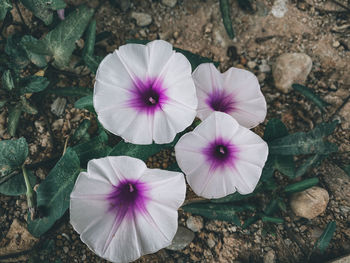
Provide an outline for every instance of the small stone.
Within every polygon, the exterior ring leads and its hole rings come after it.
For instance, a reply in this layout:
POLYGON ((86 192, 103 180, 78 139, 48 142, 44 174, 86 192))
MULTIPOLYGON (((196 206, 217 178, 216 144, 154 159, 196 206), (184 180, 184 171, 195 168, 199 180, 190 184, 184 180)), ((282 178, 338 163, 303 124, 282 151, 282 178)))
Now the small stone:
POLYGON ((187 227, 194 232, 199 232, 203 227, 203 219, 201 217, 197 216, 191 216, 187 219, 186 223, 187 227))
POLYGON ((67 101, 65 98, 57 97, 51 105, 51 112, 57 116, 61 116, 63 113, 65 109, 67 101))
POLYGON ((45 129, 44 126, 44 124, 45 126, 44 121, 42 121, 36 120, 34 123, 35 128, 36 128, 39 133, 43 133, 45 129))
POLYGON ((195 236, 195 234, 190 230, 184 227, 180 226, 179 226, 174 238, 172 241, 172 243, 167 247, 166 248, 170 250, 173 250, 178 251, 184 249, 185 247, 191 243, 195 236))
POLYGON ((287 93, 292 90, 291 84, 298 83, 303 84, 307 78, 307 77, 311 70, 312 66, 312 60, 307 54, 303 53, 286 53, 279 56, 276 60, 275 64, 272 69, 272 72, 276 88, 282 92, 287 93))
POLYGON ((207 238, 207 243, 209 247, 209 248, 213 248, 216 244, 214 240, 210 238, 208 240, 207 238))
POLYGON ((334 48, 338 48, 340 46, 340 42, 336 40, 336 41, 333 42, 332 45, 334 48))
POLYGON ((280 18, 284 17, 285 14, 288 10, 287 6, 288 0, 275 0, 271 10, 271 12, 275 17, 280 18))
POLYGON ((65 246, 64 248, 63 246, 64 253, 66 253, 67 254, 69 250, 69 248, 65 246))
POLYGON ((82 256, 82 259, 83 261, 87 259, 85 258, 87 258, 85 254, 82 256))
POLYGON ((326 209, 327 205, 329 201, 329 196, 328 192, 324 189, 316 186, 313 187, 298 193, 293 194, 291 198, 290 204, 293 212, 298 216, 303 217, 308 219, 312 219, 323 213, 326 209))
POLYGON ((55 121, 52 123, 52 130, 57 131, 55 130, 60 130, 62 128, 64 121, 63 119, 59 119, 55 121))
POLYGON ((275 263, 275 252, 273 250, 269 250, 264 256, 263 261, 265 263, 275 263))
POLYGON ((266 74, 264 73, 259 73, 257 77, 259 82, 260 83, 264 82, 264 81, 266 78, 266 74))
POLYGON ((248 68, 250 69, 254 69, 256 66, 256 62, 252 61, 249 61, 247 64, 248 68))
POLYGON ((262 60, 261 66, 260 64, 259 67, 259 71, 263 73, 267 73, 271 71, 271 67, 268 65, 266 60, 262 60))
POLYGON ((152 23, 152 19, 151 15, 150 15, 146 13, 136 12, 132 12, 131 15, 131 17, 135 19, 138 26, 147 26, 151 24, 152 23))
POLYGON ((177 4, 177 0, 162 0, 162 4, 168 6, 169 7, 173 7, 177 4))

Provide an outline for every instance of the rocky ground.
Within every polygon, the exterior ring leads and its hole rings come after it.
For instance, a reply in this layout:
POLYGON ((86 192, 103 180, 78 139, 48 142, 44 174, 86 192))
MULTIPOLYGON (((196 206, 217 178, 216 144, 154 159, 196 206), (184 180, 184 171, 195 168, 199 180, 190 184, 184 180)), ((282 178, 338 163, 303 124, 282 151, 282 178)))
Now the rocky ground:
MULTIPOLYGON (((153 255, 145 256, 136 262, 301 262, 350 262, 350 256, 342 261, 331 260, 350 254, 350 178, 340 167, 349 165, 350 155, 350 21, 350 3, 345 0, 307 0, 303 1, 279 0, 253 0, 253 10, 242 10, 235 1, 231 1, 233 23, 236 35, 233 40, 229 39, 223 26, 218 1, 210 0, 193 1, 179 0, 146 1, 134 0, 127 10, 113 5, 108 1, 67 0, 71 6, 86 3, 97 9, 96 15, 98 32, 109 31, 112 36, 97 45, 97 51, 102 57, 117 48, 128 39, 163 39, 171 42, 174 46, 192 51, 220 62, 220 70, 224 71, 232 66, 248 69, 257 75, 268 104, 267 120, 255 130, 260 136, 269 118, 280 118, 291 132, 311 130, 317 123, 338 119, 340 123, 330 140, 339 146, 339 152, 332 155, 320 166, 310 171, 305 177, 319 176, 320 185, 287 199, 287 211, 281 215, 286 223, 274 226, 273 234, 263 231, 263 223, 259 221, 244 230, 231 223, 205 219, 179 210, 179 234, 169 249, 164 249, 153 255), (296 82, 303 83, 330 104, 322 113, 315 105, 291 89, 289 85, 296 82), (336 221, 337 229, 330 245, 324 254, 313 252, 313 246, 329 221, 336 221)), ((27 208, 24 195, 19 198, 0 196, 0 262, 38 262, 40 258, 44 262, 105 262, 90 251, 81 241, 68 222, 69 214, 65 215, 48 234, 39 240, 31 236, 26 229, 27 208), (1 257, 15 252, 17 257, 1 257)), ((25 134, 30 146, 30 163, 53 157, 62 150, 66 138, 83 119, 94 119, 90 113, 73 109, 74 100, 52 96, 43 106, 47 115, 38 118, 27 115, 21 121, 20 135, 25 134)), ((82 78, 61 74, 58 86, 84 86, 93 87, 93 76, 87 72, 82 78)), ((150 159, 148 166, 165 168, 175 159, 172 153, 164 152, 150 159)), ((5 122, 7 114, 4 110, 0 116, 0 139, 8 139, 5 122)), ((36 168, 36 177, 44 179, 51 165, 36 168)), ((30 25, 33 18, 29 12, 22 9, 25 21, 30 25)), ((22 29, 18 26, 11 26, 5 29, 7 35, 22 29)), ((266 206, 266 196, 260 195, 259 205, 266 206)), ((277 178, 282 185, 285 178, 276 172, 277 178)), ((243 222, 251 215, 242 213, 240 217, 243 222)), ((20 22, 16 9, 11 14, 20 22)))

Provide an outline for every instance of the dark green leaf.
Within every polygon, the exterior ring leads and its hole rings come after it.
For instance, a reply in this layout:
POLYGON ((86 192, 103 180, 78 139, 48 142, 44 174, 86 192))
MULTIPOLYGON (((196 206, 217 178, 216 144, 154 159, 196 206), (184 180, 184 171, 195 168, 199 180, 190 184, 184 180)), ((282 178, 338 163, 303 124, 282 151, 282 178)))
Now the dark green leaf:
POLYGON ((228 0, 220 0, 220 8, 223 20, 223 23, 227 33, 230 38, 233 39, 235 34, 233 29, 232 24, 230 13, 231 8, 228 0))
POLYGON ((324 101, 318 96, 310 89, 302 85, 298 84, 292 84, 292 88, 297 91, 303 95, 308 99, 314 103, 321 111, 324 111, 324 108, 329 105, 329 104, 324 101))
POLYGON ((3 20, 6 16, 7 12, 11 10, 12 9, 12 5, 10 0, 0 0, 0 20, 3 20))
POLYGON ((73 149, 77 154, 82 165, 86 165, 86 163, 90 160, 96 158, 106 157, 111 150, 109 146, 107 144, 108 140, 108 136, 105 132, 101 132, 101 134, 86 142, 81 143, 73 147, 73 149))
POLYGON ((25 138, 20 138, 16 140, 6 140, 0 141, 0 175, 1 177, 9 174, 13 171, 20 168, 22 166, 26 159, 28 155, 28 146, 26 141, 25 138))
POLYGON ((266 126, 263 139, 268 142, 272 141, 272 140, 280 138, 288 135, 288 131, 286 127, 282 121, 278 119, 272 118, 274 119, 270 119, 266 126))
MULTIPOLYGON (((197 68, 199 64, 206 63, 214 63, 215 67, 219 66, 219 62, 214 62, 214 61, 210 59, 193 53, 179 48, 174 48, 174 50, 183 54, 190 62, 192 67, 192 71, 193 71, 197 68)), ((128 40, 126 41, 127 43, 144 44, 144 45, 151 41, 147 40, 143 40, 131 39, 133 40, 128 40)))
POLYGON ((306 133, 302 132, 295 133, 281 138, 276 139, 269 143, 269 154, 289 155, 310 154, 316 153, 317 154, 326 154, 332 152, 336 152, 338 148, 336 145, 324 140, 323 136, 324 137, 330 135, 334 130, 338 123, 336 121, 329 123, 322 123, 318 125, 311 131, 306 133))
POLYGON ((76 41, 80 39, 94 12, 94 10, 86 7, 87 6, 81 6, 62 21, 60 23, 56 28, 49 32, 41 42, 45 44, 46 48, 50 53, 54 60, 53 65, 58 68, 63 68, 68 65, 71 56, 76 46, 76 41))
POLYGON ((289 185, 285 187, 284 192, 289 193, 293 193, 302 191, 312 187, 313 186, 317 185, 319 181, 319 179, 315 177, 316 178, 312 178, 306 179, 302 181, 295 183, 289 185))
POLYGON ((323 253, 329 245, 330 242, 335 232, 336 228, 336 223, 335 221, 331 221, 327 226, 326 228, 315 244, 315 248, 319 250, 323 253))
POLYGON ((169 166, 167 169, 167 170, 177 172, 182 172, 181 168, 178 166, 177 162, 176 162, 174 163, 173 163, 170 165, 169 166))
POLYGON ((278 205, 280 209, 284 212, 288 211, 287 210, 287 208, 285 202, 284 203, 283 199, 279 198, 278 201, 278 205))
POLYGON ((26 52, 20 43, 21 39, 21 37, 17 35, 11 35, 7 38, 7 42, 5 48, 5 53, 9 56, 10 60, 10 64, 9 62, 8 65, 12 70, 18 71, 22 69, 28 65, 29 63, 26 52))
POLYGON ((292 178, 295 177, 295 165, 294 161, 293 156, 289 155, 271 155, 271 159, 272 158, 274 162, 274 166, 273 167, 280 172, 285 175, 292 178))
POLYGON ((343 170, 348 174, 346 175, 350 176, 350 165, 348 165, 343 168, 343 170))
POLYGON ((29 215, 28 220, 28 229, 34 236, 39 237, 51 228, 52 225, 60 218, 61 218, 69 206, 70 200, 70 194, 74 186, 75 181, 80 171, 80 163, 77 154, 72 149, 68 148, 66 152, 56 164, 54 168, 50 172, 46 178, 39 186, 37 190, 37 206, 42 213, 43 217, 32 221, 29 215))
POLYGON ((54 94, 60 96, 65 96, 82 97, 92 95, 92 90, 88 88, 82 87, 63 87, 61 88, 57 88, 47 89, 46 92, 52 94, 54 94))
POLYGON ((96 37, 96 43, 98 43, 99 42, 107 39, 113 35, 110 31, 104 31, 102 32, 97 34, 96 37))
POLYGON ((30 104, 24 96, 21 96, 21 100, 22 108, 23 111, 29 114, 33 114, 32 115, 39 113, 38 112, 37 108, 33 105, 30 104))
POLYGON ((0 111, 1 109, 8 101, 9 100, 4 99, 0 99, 0 111))
POLYGON ((267 206, 264 211, 265 214, 269 216, 273 214, 277 211, 279 207, 278 206, 278 200, 280 199, 274 199, 272 200, 271 200, 269 204, 267 206))
POLYGON ((241 224, 236 212, 240 212, 246 210, 246 208, 242 206, 237 206, 225 204, 200 203, 193 203, 182 207, 184 211, 203 216, 210 219, 227 221, 232 222, 240 226, 241 224))
POLYGON ((43 0, 20 0, 25 7, 32 11, 34 15, 40 19, 47 25, 51 24, 53 20, 53 11, 56 10, 65 8, 66 6, 65 2, 62 0, 49 0, 51 1, 43 0))
POLYGON ((91 125, 91 124, 90 120, 86 119, 82 121, 82 122, 78 127, 74 133, 72 137, 72 139, 74 142, 85 141, 87 138, 87 141, 90 137, 89 133, 88 135, 88 130, 91 125))
POLYGON ((96 74, 98 67, 101 62, 103 58, 97 56, 89 55, 85 55, 83 58, 85 65, 89 68, 92 73, 96 74))
POLYGON ((262 221, 264 222, 268 222, 273 223, 280 224, 284 223, 284 220, 282 218, 274 217, 266 216, 262 216, 262 221))
POLYGON ((325 155, 320 154, 316 154, 312 156, 305 160, 303 164, 296 170, 295 177, 299 177, 303 175, 307 172, 309 168, 318 166, 328 155, 327 154, 325 155))
POLYGON ((34 46, 37 48, 38 48, 38 46, 39 40, 29 35, 24 35, 26 36, 23 36, 20 43, 23 48, 24 49, 29 60, 35 65, 42 68, 47 66, 47 62, 45 56, 38 53, 32 52, 30 48, 27 47, 34 46))
POLYGON ((7 70, 3 73, 2 78, 2 88, 8 91, 10 91, 14 89, 15 88, 13 80, 11 73, 11 71, 9 70, 7 70))
MULTIPOLYGON (((14 196, 25 194, 27 190, 26 187, 24 179, 23 174, 20 172, 9 179, 0 185, 0 193, 5 195, 14 196)), ((31 171, 27 171, 30 184, 34 186, 36 182, 36 178, 35 176, 31 171)))
POLYGON ((88 28, 86 31, 86 38, 82 55, 83 57, 83 58, 87 55, 92 56, 94 52, 95 41, 96 37, 96 21, 94 18, 90 23, 88 28))
POLYGON ((216 199, 211 199, 210 201, 214 203, 226 203, 238 201, 244 200, 255 195, 255 193, 248 194, 246 195, 242 195, 237 192, 232 194, 231 194, 225 197, 216 199))
POLYGON ((93 97, 92 95, 88 95, 88 96, 83 97, 76 101, 74 105, 75 108, 81 109, 85 109, 91 112, 95 113, 95 112, 93 104, 93 97))
POLYGON ((19 103, 14 106, 10 107, 9 106, 8 120, 8 124, 7 122, 8 128, 7 126, 8 132, 12 137, 15 136, 16 132, 19 122, 20 117, 22 112, 22 105, 19 103))
POLYGON ((45 89, 46 89, 49 84, 49 80, 47 78, 33 75, 35 76, 31 76, 21 79, 20 84, 21 85, 20 90, 20 94, 23 95, 27 93, 34 93, 39 92, 45 89))
POLYGON ((249 217, 244 223, 242 227, 244 229, 245 229, 259 220, 261 218, 257 215, 256 215, 252 217, 249 217))

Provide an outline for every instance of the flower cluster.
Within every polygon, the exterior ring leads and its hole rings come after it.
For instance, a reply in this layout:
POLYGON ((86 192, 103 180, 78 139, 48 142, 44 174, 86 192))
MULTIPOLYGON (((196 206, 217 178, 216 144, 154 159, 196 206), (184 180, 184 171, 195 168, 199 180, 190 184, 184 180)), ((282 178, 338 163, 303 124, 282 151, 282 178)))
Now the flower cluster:
MULTIPOLYGON (((122 46, 103 60, 97 72, 93 99, 96 112, 99 120, 105 129, 129 142, 136 144, 162 144, 172 142, 176 134, 187 128, 193 121, 196 116, 203 121, 194 130, 181 137, 175 147, 176 160, 182 171, 186 174, 187 182, 197 195, 207 198, 220 198, 237 191, 242 194, 251 193, 257 185, 268 154, 267 144, 257 135, 249 130, 263 121, 266 115, 266 104, 256 77, 246 70, 232 68, 222 74, 210 63, 201 64, 192 74, 190 63, 183 54, 174 51, 171 45, 165 41, 157 40, 144 45, 130 44, 122 46)), ((177 211, 185 199, 186 184, 182 173, 147 168, 143 161, 125 156, 109 157, 89 161, 87 172, 80 173, 71 196, 71 224, 91 250, 100 256, 114 262, 126 262, 134 260, 145 254, 154 252, 170 244, 177 230, 177 211)))

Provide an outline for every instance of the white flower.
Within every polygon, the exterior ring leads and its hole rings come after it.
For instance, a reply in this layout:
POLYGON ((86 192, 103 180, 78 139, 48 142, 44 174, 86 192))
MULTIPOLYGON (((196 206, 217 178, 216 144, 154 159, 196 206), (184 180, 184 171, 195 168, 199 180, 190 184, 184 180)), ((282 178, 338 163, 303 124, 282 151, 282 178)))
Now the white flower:
POLYGON ((144 254, 153 253, 170 244, 177 230, 178 222, 178 215, 177 210, 184 201, 186 188, 184 177, 182 173, 172 172, 155 169, 148 169, 141 160, 125 156, 111 157, 91 160, 88 164, 87 172, 81 172, 71 193, 70 214, 70 221, 75 230, 80 234, 80 238, 93 251, 98 255, 112 262, 127 262, 135 260, 144 254))
POLYGON ((159 144, 171 142, 177 133, 183 130, 191 124, 196 115, 197 101, 195 88, 191 74, 191 66, 188 60, 180 53, 174 51, 171 44, 161 40, 155 40, 146 45, 136 44, 129 44, 122 46, 112 54, 107 55, 99 66, 96 77, 93 100, 98 119, 107 130, 122 137, 127 141, 137 144, 151 144, 153 140, 159 144))
POLYGON ((238 124, 236 120, 226 113, 218 112, 214 112, 191 132, 188 133, 181 137, 175 148, 176 158, 179 166, 186 175, 187 181, 195 193, 206 198, 220 198, 237 191, 242 194, 252 193, 258 182, 268 154, 268 146, 260 137, 248 129, 238 124))
POLYGON ((220 73, 212 63, 205 63, 198 66, 193 75, 198 97, 198 106, 197 115, 202 121, 214 111, 219 111, 227 113, 236 119, 239 124, 247 128, 253 128, 265 120, 267 108, 265 99, 260 90, 259 82, 254 74, 246 70, 232 67, 224 73, 220 73))

